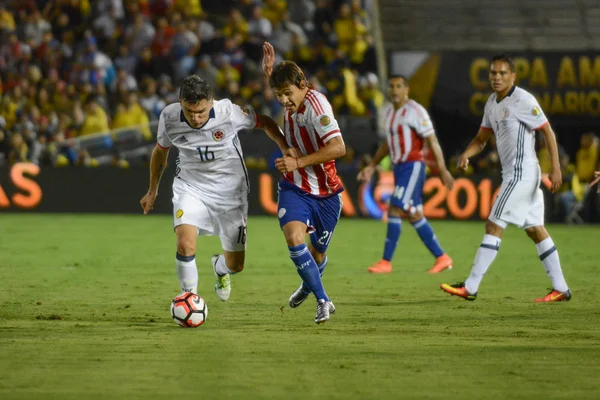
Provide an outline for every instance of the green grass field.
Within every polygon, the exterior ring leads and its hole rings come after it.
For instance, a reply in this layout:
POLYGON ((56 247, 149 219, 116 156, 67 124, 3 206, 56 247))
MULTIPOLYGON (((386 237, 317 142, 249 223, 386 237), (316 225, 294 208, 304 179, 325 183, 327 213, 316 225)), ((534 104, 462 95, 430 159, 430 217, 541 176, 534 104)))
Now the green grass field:
POLYGON ((483 234, 483 223, 431 222, 442 244, 455 261, 454 269, 432 277, 425 272, 433 261, 409 224, 405 224, 391 276, 372 276, 365 268, 380 257, 386 225, 375 221, 342 220, 332 241, 324 283, 338 311, 326 325, 314 325, 315 306, 313 300, 292 311, 287 305, 288 296, 300 284, 275 218, 252 218, 249 222, 247 268, 234 278, 231 300, 225 304, 216 299, 210 255, 221 247, 217 238, 199 238, 197 257, 201 294, 208 302, 209 318, 200 329, 181 329, 170 319, 169 302, 179 292, 174 263, 175 239, 168 216, 0 215, 0 220, 0 399, 151 399, 155 398, 242 399, 563 399, 597 399, 600 395, 600 318, 597 250, 600 227, 549 226, 574 297, 570 303, 534 304, 532 299, 545 295, 550 284, 530 240, 515 227, 507 230, 498 257, 481 285, 478 300, 471 303, 442 293, 438 284, 465 279, 483 234))

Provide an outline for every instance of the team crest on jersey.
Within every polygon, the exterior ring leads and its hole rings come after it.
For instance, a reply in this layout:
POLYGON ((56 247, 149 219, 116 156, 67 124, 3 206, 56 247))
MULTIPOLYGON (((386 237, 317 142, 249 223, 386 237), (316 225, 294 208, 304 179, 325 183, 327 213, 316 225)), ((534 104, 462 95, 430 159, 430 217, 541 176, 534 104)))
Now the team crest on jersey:
POLYGON ((178 209, 176 212, 176 218, 179 219, 183 216, 184 213, 182 209, 178 209))
POLYGON ((536 116, 536 117, 540 115, 541 115, 541 110, 536 106, 535 105, 532 109, 532 115, 536 116))
POLYGON ((505 119, 509 117, 510 113, 510 112, 509 108, 505 107, 504 107, 502 111, 502 119, 505 119))
POLYGON ((225 135, 223 132, 224 131, 217 130, 219 131, 214 131, 212 135, 213 135, 213 139, 216 141, 219 141, 223 139, 225 135))
POLYGON ((306 121, 305 118, 304 114, 298 114, 296 118, 296 121, 299 126, 304 126, 306 121))
POLYGON ((323 115, 319 120, 320 124, 325 127, 326 125, 327 127, 330 123, 330 119, 327 115, 323 115))

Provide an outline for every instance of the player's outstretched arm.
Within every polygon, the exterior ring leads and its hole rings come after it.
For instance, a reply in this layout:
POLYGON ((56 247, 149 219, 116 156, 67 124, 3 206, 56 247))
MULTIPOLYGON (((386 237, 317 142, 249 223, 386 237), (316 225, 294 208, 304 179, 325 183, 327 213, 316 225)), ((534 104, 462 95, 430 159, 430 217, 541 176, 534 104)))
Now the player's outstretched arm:
POLYGON ((264 115, 257 115, 257 121, 256 128, 265 131, 269 138, 274 141, 281 150, 282 154, 286 154, 286 151, 289 147, 286 142, 283 132, 279 126, 271 117, 264 115))
POLYGON ((389 153, 389 146, 387 141, 383 141, 377 150, 370 163, 360 171, 357 177, 358 181, 366 181, 370 179, 374 172, 376 168, 381 162, 389 153))
POLYGON ((469 162, 469 158, 470 158, 480 153, 485 147, 487 143, 493 132, 490 128, 481 127, 478 132, 476 136, 470 143, 465 150, 461 155, 458 160, 458 168, 465 170, 467 169, 469 162))
POLYGON ((454 183, 454 179, 448 170, 445 161, 442 149, 437 138, 435 134, 431 134, 433 135, 428 136, 426 140, 429 147, 433 153, 440 173, 440 177, 442 181, 447 188, 451 189, 454 183))
POLYGON ((140 203, 146 215, 152 208, 158 193, 159 184, 163 173, 166 168, 168 159, 169 149, 156 145, 152 153, 150 164, 150 182, 148 191, 141 200, 140 203))
POLYGON ((548 177, 551 183, 551 191, 555 192, 559 189, 562 184, 562 174, 560 164, 559 162, 558 147, 556 139, 555 134, 549 123, 547 123, 538 130, 544 136, 544 140, 551 160, 551 171, 548 177))

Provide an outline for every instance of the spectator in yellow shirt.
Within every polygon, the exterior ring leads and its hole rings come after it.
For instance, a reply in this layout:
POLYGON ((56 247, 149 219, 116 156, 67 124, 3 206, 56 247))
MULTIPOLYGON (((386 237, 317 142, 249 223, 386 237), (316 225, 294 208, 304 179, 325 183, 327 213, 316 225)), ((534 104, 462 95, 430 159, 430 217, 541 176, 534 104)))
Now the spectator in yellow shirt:
POLYGON ((100 133, 109 133, 109 123, 107 114, 98 104, 96 99, 94 96, 90 96, 86 101, 86 107, 84 121, 78 136, 82 136, 100 133))
POLYGON ((137 93, 133 92, 128 95, 127 101, 127 105, 119 104, 112 125, 113 129, 116 129, 128 127, 137 127, 147 141, 151 141, 153 137, 149 127, 149 118, 146 112, 139 103, 137 93))
POLYGON ((582 145, 576 154, 576 173, 581 181, 586 183, 592 181, 594 176, 594 171, 598 162, 598 152, 599 138, 592 132, 582 135, 580 144, 582 145))

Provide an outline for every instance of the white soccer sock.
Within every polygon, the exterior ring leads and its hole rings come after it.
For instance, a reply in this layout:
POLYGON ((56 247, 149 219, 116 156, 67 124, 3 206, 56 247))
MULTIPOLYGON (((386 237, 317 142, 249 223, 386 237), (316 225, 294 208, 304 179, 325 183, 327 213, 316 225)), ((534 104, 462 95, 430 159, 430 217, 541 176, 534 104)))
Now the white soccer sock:
POLYGON ((485 234, 479 249, 476 254, 473 267, 468 278, 465 282, 465 289, 471 294, 477 293, 481 280, 496 256, 501 242, 501 239, 493 235, 485 234))
POLYGON ((537 252, 548 275, 552 282, 554 289, 561 292, 567 291, 568 287, 563 275, 558 254, 558 252, 550 236, 539 243, 536 244, 537 252))
POLYGON ((235 274, 236 272, 230 270, 227 266, 225 261, 225 257, 226 256, 222 255, 218 258, 215 268, 216 272, 219 276, 222 276, 228 274, 235 274))
POLYGON ((198 279, 198 274, 197 267, 195 261, 195 256, 183 256, 177 253, 176 257, 176 261, 177 273, 182 291, 197 293, 198 279))

